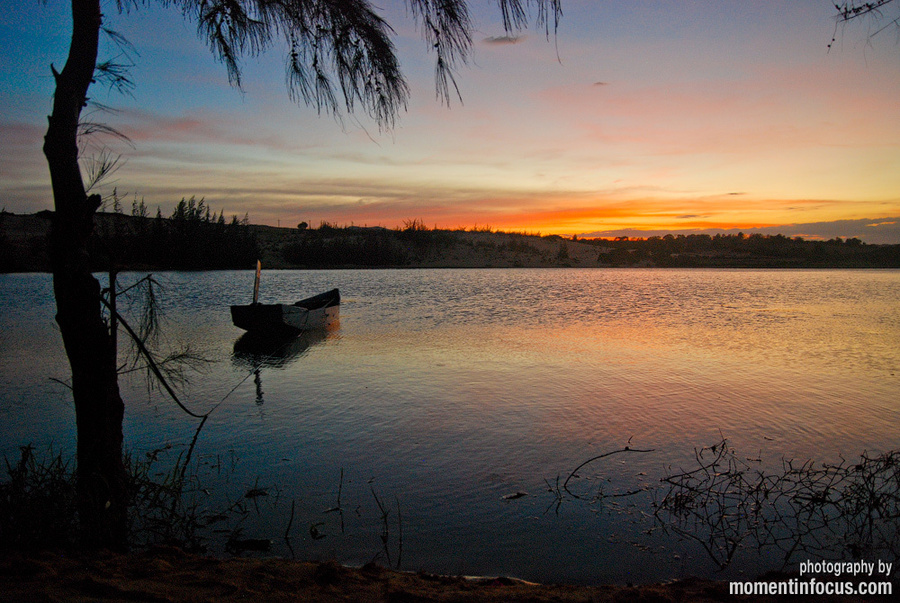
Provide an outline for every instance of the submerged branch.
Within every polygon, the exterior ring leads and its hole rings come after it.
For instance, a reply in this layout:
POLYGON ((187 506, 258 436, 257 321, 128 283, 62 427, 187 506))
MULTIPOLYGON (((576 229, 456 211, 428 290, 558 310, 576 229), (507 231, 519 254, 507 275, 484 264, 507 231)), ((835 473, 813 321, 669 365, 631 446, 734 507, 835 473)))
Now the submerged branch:
MULTIPOLYGON (((569 481, 574 477, 580 469, 593 462, 612 455, 627 452, 646 453, 656 451, 653 449, 633 449, 626 445, 624 448, 605 453, 591 458, 584 462, 574 469, 564 481, 562 485, 563 489, 576 499, 580 498, 579 496, 569 490, 568 485, 569 481)), ((617 496, 626 496, 640 492, 642 490, 638 490, 624 494, 620 494, 617 496)), ((610 496, 614 495, 606 495, 610 496)))
POLYGON ((754 545, 760 550, 774 548, 782 552, 784 566, 788 566, 799 551, 823 557, 886 552, 896 555, 900 550, 900 451, 892 451, 873 457, 864 452, 857 463, 819 464, 782 459, 781 471, 766 472, 739 458, 724 439, 715 445, 695 451, 697 468, 664 477, 661 481, 666 489, 655 510, 655 517, 662 526, 701 544, 713 560, 723 568, 730 564, 739 546, 754 545), (704 458, 704 452, 713 452, 713 458, 704 458))

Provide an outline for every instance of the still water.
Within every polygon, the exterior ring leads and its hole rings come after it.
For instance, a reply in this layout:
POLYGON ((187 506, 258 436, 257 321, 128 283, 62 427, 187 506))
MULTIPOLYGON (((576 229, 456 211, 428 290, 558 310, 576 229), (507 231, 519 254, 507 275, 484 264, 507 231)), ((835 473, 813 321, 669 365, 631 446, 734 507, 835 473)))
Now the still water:
MULTIPOLYGON (((586 459, 628 446, 653 452, 615 454, 587 466, 578 477, 614 493, 655 488, 665 473, 692 466, 695 449, 726 438, 738 454, 775 468, 785 459, 828 461, 896 449, 900 441, 900 271, 824 271, 528 269, 518 270, 275 271, 263 274, 261 302, 290 301, 337 286, 344 296, 337 328, 301 338, 275 356, 235 347, 241 332, 230 324, 228 305, 250 301, 252 272, 158 273, 165 314, 163 348, 185 345, 210 360, 181 387, 183 402, 199 413, 218 405, 200 435, 196 455, 212 505, 258 486, 270 494, 253 500, 262 512, 241 525, 243 537, 272 538, 276 554, 291 555, 282 537, 290 520, 293 554, 363 565, 374 558, 406 569, 455 574, 508 575, 540 581, 645 582, 687 575, 748 576, 772 567, 773 559, 747 549, 722 573, 697 543, 653 528, 652 493, 594 503, 568 498, 559 505, 551 487, 586 459)), ((22 443, 74 452, 74 414, 66 386, 67 366, 55 325, 51 284, 47 274, 0 275, 0 453, 13 457, 22 443)), ((126 445, 138 454, 170 444, 174 455, 190 443, 196 424, 137 375, 124 376, 126 445)))

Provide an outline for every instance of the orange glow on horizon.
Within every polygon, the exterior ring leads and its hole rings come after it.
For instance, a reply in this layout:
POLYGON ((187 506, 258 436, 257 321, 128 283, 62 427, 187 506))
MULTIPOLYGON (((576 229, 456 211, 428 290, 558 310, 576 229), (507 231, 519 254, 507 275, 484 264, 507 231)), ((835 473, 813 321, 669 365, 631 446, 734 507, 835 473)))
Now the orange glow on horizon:
MULTIPOLYGON (((513 204, 503 201, 485 202, 483 208, 473 208, 472 204, 412 207, 374 203, 363 207, 345 205, 331 209, 323 208, 321 221, 339 225, 376 226, 399 229, 415 219, 429 228, 456 230, 486 229, 498 231, 565 236, 621 231, 651 232, 653 237, 661 231, 675 232, 717 230, 734 232, 784 227, 784 234, 795 231, 799 224, 861 220, 870 220, 872 226, 893 224, 898 214, 898 204, 893 202, 852 208, 834 202, 811 200, 756 200, 726 196, 694 203, 648 199, 616 202, 603 207, 567 207, 558 200, 547 200, 547 210, 534 209, 535 201, 530 200, 531 210, 512 211, 513 204), (807 213, 804 207, 824 208, 814 216, 807 213)), ((317 220, 304 217, 298 220, 316 224, 317 220)))

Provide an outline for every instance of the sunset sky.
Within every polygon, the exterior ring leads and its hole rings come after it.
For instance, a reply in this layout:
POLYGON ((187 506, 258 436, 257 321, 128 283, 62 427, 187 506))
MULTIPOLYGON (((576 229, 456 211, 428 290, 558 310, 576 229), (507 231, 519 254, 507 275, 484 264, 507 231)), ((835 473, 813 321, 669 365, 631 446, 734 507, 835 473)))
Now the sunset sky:
MULTIPOLYGON (((395 41, 413 96, 393 131, 383 132, 364 116, 346 116, 340 121, 289 101, 284 84, 283 57, 277 52, 244 60, 244 89, 230 87, 225 70, 179 11, 152 4, 122 16, 107 2, 107 24, 133 44, 133 97, 92 88, 92 99, 117 111, 91 116, 124 132, 134 145, 103 139, 125 162, 101 192, 109 195, 116 186, 128 212, 135 197, 167 216, 181 197, 204 198, 211 207, 263 224, 295 226, 299 221, 394 227, 414 218, 437 227, 484 227, 549 234, 633 235, 735 228, 813 237, 857 236, 866 241, 900 243, 900 43, 894 28, 870 37, 872 22, 837 28, 830 0, 563 2, 564 16, 556 40, 530 29, 515 40, 504 39, 495 1, 472 0, 475 48, 470 64, 456 73, 462 99, 448 108, 434 98, 433 59, 401 2, 382 0, 383 14, 396 30, 395 41)), ((50 64, 64 65, 70 32, 69 2, 0 2, 0 207, 18 214, 52 208, 48 171, 40 150, 53 88, 50 64)), ((122 52, 106 41, 100 54, 107 59, 122 52)))

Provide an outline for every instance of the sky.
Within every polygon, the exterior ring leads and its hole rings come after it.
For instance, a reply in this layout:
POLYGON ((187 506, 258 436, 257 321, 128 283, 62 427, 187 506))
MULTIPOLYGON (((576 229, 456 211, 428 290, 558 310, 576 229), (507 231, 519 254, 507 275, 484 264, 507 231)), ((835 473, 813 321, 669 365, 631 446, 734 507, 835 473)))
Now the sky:
MULTIPOLYGON (((91 100, 112 110, 89 109, 89 119, 115 127, 131 140, 95 137, 86 148, 85 163, 104 149, 120 158, 119 168, 99 189, 108 198, 115 189, 127 212, 135 199, 168 216, 180 198, 203 198, 214 210, 249 218, 252 223, 292 227, 299 223, 397 227, 414 220, 439 228, 485 228, 532 233, 589 236, 633 236, 701 232, 765 232, 812 238, 857 237, 868 243, 900 243, 900 36, 891 27, 873 36, 878 24, 837 25, 831 0, 702 1, 563 1, 564 14, 555 39, 532 27, 515 39, 505 38, 495 1, 471 0, 474 48, 469 63, 455 73, 461 96, 446 107, 435 96, 433 57, 400 0, 375 2, 395 30, 394 41, 411 90, 410 102, 392 130, 384 131, 363 115, 335 118, 291 101, 286 91, 281 49, 243 61, 243 88, 230 87, 227 73, 179 10, 152 3, 120 15, 113 2, 105 2, 106 25, 125 37, 134 49, 127 53, 106 39, 100 57, 130 61, 134 87, 129 96, 94 85, 91 100)), ((17 214, 53 209, 49 178, 41 147, 54 88, 49 65, 64 65, 71 27, 67 0, 17 2, 0 0, 0 208, 17 214)))

